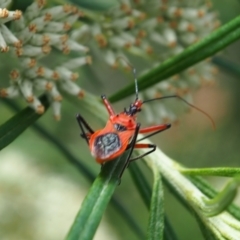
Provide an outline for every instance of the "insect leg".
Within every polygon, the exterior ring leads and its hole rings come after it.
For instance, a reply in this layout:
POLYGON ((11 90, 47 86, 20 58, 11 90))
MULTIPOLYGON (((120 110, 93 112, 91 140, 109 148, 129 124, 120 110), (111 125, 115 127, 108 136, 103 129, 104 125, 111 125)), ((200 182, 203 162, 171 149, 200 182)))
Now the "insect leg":
POLYGON ((128 161, 130 162, 135 161, 146 156, 147 155, 148 155, 156 150, 156 145, 154 144, 146 144, 142 143, 144 144, 135 144, 134 148, 145 149, 145 148, 149 148, 152 149, 147 152, 142 154, 141 155, 134 158, 132 158, 128 161))
POLYGON ((137 123, 137 124, 133 137, 131 142, 127 148, 128 149, 130 149, 128 155, 127 159, 123 168, 120 174, 119 175, 119 183, 120 185, 121 177, 124 171, 128 166, 130 162, 130 160, 134 147, 136 143, 137 138, 139 131, 140 127, 140 123, 137 123))
POLYGON ((115 114, 115 113, 111 105, 107 99, 105 95, 102 95, 101 97, 106 108, 110 116, 116 115, 115 114))
POLYGON ((141 141, 145 139, 155 135, 165 130, 166 130, 171 127, 171 124, 162 124, 154 126, 153 126, 140 129, 139 132, 140 133, 144 133, 153 132, 145 136, 140 139, 137 140, 137 142, 141 141))
MULTIPOLYGON (((142 141, 143 140, 151 136, 158 134, 158 133, 163 131, 171 127, 171 124, 162 124, 160 125, 159 125, 143 128, 139 130, 139 133, 145 133, 149 132, 154 131, 154 132, 147 135, 142 138, 137 140, 136 142, 142 141)), ((134 147, 135 148, 150 148, 151 150, 145 153, 141 154, 141 155, 131 159, 128 161, 131 162, 137 160, 144 157, 145 156, 155 151, 156 149, 156 145, 152 144, 147 144, 141 143, 143 144, 136 143, 134 147)))
POLYGON ((77 114, 76 118, 82 133, 81 136, 82 137, 86 140, 87 144, 89 144, 89 134, 87 134, 84 129, 84 126, 90 133, 91 134, 95 133, 94 132, 93 130, 88 124, 83 117, 79 114, 77 114))

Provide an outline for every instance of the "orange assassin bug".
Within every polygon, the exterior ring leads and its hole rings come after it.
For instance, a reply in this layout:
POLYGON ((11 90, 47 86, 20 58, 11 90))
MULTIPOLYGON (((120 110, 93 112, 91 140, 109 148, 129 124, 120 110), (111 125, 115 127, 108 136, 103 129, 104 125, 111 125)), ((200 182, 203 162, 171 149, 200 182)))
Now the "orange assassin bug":
POLYGON ((121 113, 115 113, 115 112, 105 95, 101 96, 104 105, 109 115, 109 119, 108 119, 105 127, 99 130, 94 131, 80 114, 77 114, 76 118, 82 133, 81 132, 81 137, 86 140, 86 141, 89 146, 91 153, 99 164, 104 164, 105 162, 113 160, 128 150, 130 151, 123 169, 119 177, 121 177, 125 169, 129 164, 131 162, 141 158, 155 151, 156 147, 155 144, 140 143, 138 142, 165 130, 171 127, 171 124, 162 124, 141 128, 141 124, 137 122, 137 113, 141 111, 142 105, 149 102, 169 98, 178 98, 190 106, 206 115, 210 120, 214 127, 214 123, 211 117, 206 113, 200 109, 189 103, 184 99, 177 95, 165 96, 151 99, 143 101, 138 98, 138 87, 135 69, 133 69, 135 80, 135 101, 131 103, 128 109, 126 107, 121 113), (131 159, 131 155, 134 148, 139 149, 150 149, 147 152, 131 159), (149 134, 140 139, 136 140, 139 133, 144 134, 149 133, 149 134))

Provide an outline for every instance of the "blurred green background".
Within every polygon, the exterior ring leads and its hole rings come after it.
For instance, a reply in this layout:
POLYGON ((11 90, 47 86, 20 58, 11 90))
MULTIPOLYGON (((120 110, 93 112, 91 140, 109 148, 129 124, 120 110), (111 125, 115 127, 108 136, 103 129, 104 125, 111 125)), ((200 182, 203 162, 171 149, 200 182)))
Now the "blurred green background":
MULTIPOLYGON (((48 240, 63 239, 71 225, 90 184, 73 166, 69 164, 54 146, 32 130, 28 129, 10 145, 1 151, 0 172, 0 239, 16 240, 27 239, 43 239, 48 240)), ((189 167, 239 166, 240 158, 239 144, 240 140, 239 110, 240 94, 240 82, 237 77, 220 69, 214 86, 202 88, 194 93, 194 104, 211 115, 217 126, 215 132, 206 117, 193 109, 187 114, 179 117, 179 123, 172 126, 172 128, 154 137, 153 141, 166 153, 172 158, 189 167)), ((82 113, 95 128, 102 127, 101 123, 95 122, 81 107, 81 102, 77 108, 67 101, 63 101, 61 122, 56 123, 52 116, 51 109, 38 121, 67 146, 75 156, 82 155, 85 163, 97 175, 101 168, 90 155, 86 143, 79 138, 80 131, 75 118, 76 113, 82 113)), ((112 69, 102 63, 97 65, 81 67, 79 85, 88 91, 99 96, 103 93, 110 95, 133 80, 131 76, 112 69)), ((166 210, 170 220, 179 236, 180 240, 192 239, 199 240, 203 239, 192 215, 184 209, 166 189, 166 210)), ((127 208, 141 226, 144 232, 147 226, 148 212, 135 188, 128 171, 125 171, 121 185, 117 188, 115 195, 127 208)), ((138 239, 119 215, 110 204, 94 239, 138 239)), ((220 18, 223 24, 240 14, 240 2, 235 0, 223 1, 214 1, 214 6, 219 12, 220 18)), ((1 86, 7 86, 9 73, 12 69, 12 58, 1 53, 0 58, 1 86)), ((240 42, 238 41, 223 51, 218 55, 240 65, 240 42)), ((0 119, 0 125, 16 114, 0 101, 1 110, 0 119)), ((212 184, 220 189, 226 179, 220 178, 209 178, 212 184)), ((129 104, 129 99, 113 105, 119 111, 129 104)), ((132 63, 140 74, 142 66, 136 57, 132 63)), ((150 171, 139 161, 138 163, 146 173, 151 182, 150 171)), ((14 100, 22 106, 26 106, 23 101, 14 100)), ((53 59, 47 59, 46 65, 53 59)))

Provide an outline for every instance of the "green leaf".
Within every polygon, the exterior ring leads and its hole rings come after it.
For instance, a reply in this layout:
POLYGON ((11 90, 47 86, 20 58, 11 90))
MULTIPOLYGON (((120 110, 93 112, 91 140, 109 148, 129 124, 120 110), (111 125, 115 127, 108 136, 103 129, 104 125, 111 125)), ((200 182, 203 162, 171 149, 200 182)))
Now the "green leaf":
MULTIPOLYGON (((199 62, 211 56, 232 43, 240 38, 240 16, 238 16, 215 31, 207 37, 195 44, 190 46, 184 51, 176 56, 171 58, 139 77, 138 80, 139 89, 143 90, 155 84, 168 78, 173 75, 178 73, 199 62)), ((133 82, 126 87, 122 89, 110 97, 109 100, 113 102, 117 101, 134 93, 135 89, 133 82)))
POLYGON ((91 10, 105 11, 110 9, 111 8, 115 7, 120 4, 119 3, 117 0, 90 0, 92 1, 86 0, 70 0, 71 2, 80 6, 81 7, 91 10))
POLYGON ((147 239, 150 240, 162 240, 164 235, 164 195, 162 182, 161 177, 159 171, 155 170, 154 173, 154 182, 152 194, 150 209, 150 214, 148 226, 147 239))
POLYGON ((201 231, 203 235, 206 240, 219 240, 213 233, 205 224, 197 214, 195 214, 195 217, 199 225, 201 231))
POLYGON ((215 167, 217 168, 198 168, 194 169, 186 168, 180 168, 180 172, 187 175, 196 176, 214 176, 231 177, 240 176, 240 168, 221 167, 215 167))
POLYGON ((151 207, 150 206, 151 200, 151 193, 152 191, 146 179, 141 170, 135 162, 134 162, 129 165, 129 170, 132 178, 147 208, 151 207))
MULTIPOLYGON (((207 196, 210 198, 214 198, 217 194, 218 192, 211 187, 205 180, 200 177, 193 176, 188 178, 190 178, 190 179, 194 184, 197 187, 207 196)), ((240 221, 240 211, 239 207, 232 203, 227 209, 227 211, 231 214, 237 219, 240 221)))
MULTIPOLYGON (((147 208, 150 208, 151 200, 151 189, 144 175, 141 170, 136 163, 131 163, 129 166, 129 170, 135 184, 145 204, 147 208)), ((165 213, 164 230, 164 239, 167 240, 177 240, 177 237, 171 224, 166 215, 165 213)))
MULTIPOLYGON (((0 126, 0 150, 7 146, 9 144, 13 141, 24 131, 30 126, 39 118, 43 115, 41 115, 36 113, 32 108, 28 107, 18 113, 6 122, 0 126)), ((47 98, 44 94, 40 99, 41 103, 45 106, 45 113, 49 105, 47 98)), ((6 102, 8 101, 6 100, 2 100, 6 102)))
POLYGON ((211 217, 219 214, 227 208, 233 201, 236 196, 237 192, 237 188, 239 187, 239 178, 235 178, 230 180, 223 189, 223 190, 218 193, 215 197, 209 200, 204 200, 204 201, 206 205, 202 210, 207 215, 205 216, 211 217))
POLYGON ((82 204, 80 211, 79 211, 67 237, 67 240, 88 240, 92 239, 99 224, 103 214, 113 194, 115 189, 119 183, 119 176, 122 172, 125 166, 126 159, 131 152, 130 151, 118 158, 108 163, 104 164, 101 172, 92 185, 89 191, 82 204))

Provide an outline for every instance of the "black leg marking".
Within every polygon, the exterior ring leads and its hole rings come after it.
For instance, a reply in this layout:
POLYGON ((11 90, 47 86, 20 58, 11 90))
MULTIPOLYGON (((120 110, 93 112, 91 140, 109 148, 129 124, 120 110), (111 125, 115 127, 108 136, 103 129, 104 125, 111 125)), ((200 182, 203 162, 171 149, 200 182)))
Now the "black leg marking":
POLYGON ((141 155, 134 158, 132 158, 128 161, 131 162, 132 162, 144 157, 148 155, 156 150, 156 145, 154 144, 149 144, 149 146, 147 147, 152 148, 151 150, 143 154, 141 154, 141 155))
POLYGON ((87 144, 89 144, 89 138, 86 133, 84 129, 84 127, 92 134, 94 133, 93 129, 90 127, 83 117, 79 114, 77 114, 76 118, 82 133, 79 135, 86 140, 87 144))
POLYGON ((141 138, 142 139, 139 139, 135 142, 138 142, 150 137, 155 135, 170 128, 171 126, 171 124, 168 124, 166 129, 160 130, 158 130, 141 138))
POLYGON ((130 159, 135 145, 139 131, 140 127, 140 123, 137 123, 137 125, 134 133, 133 138, 131 142, 127 148, 128 149, 130 149, 129 152, 127 159, 123 168, 120 174, 119 175, 119 185, 121 182, 121 178, 124 171, 128 166, 131 160, 130 159))

